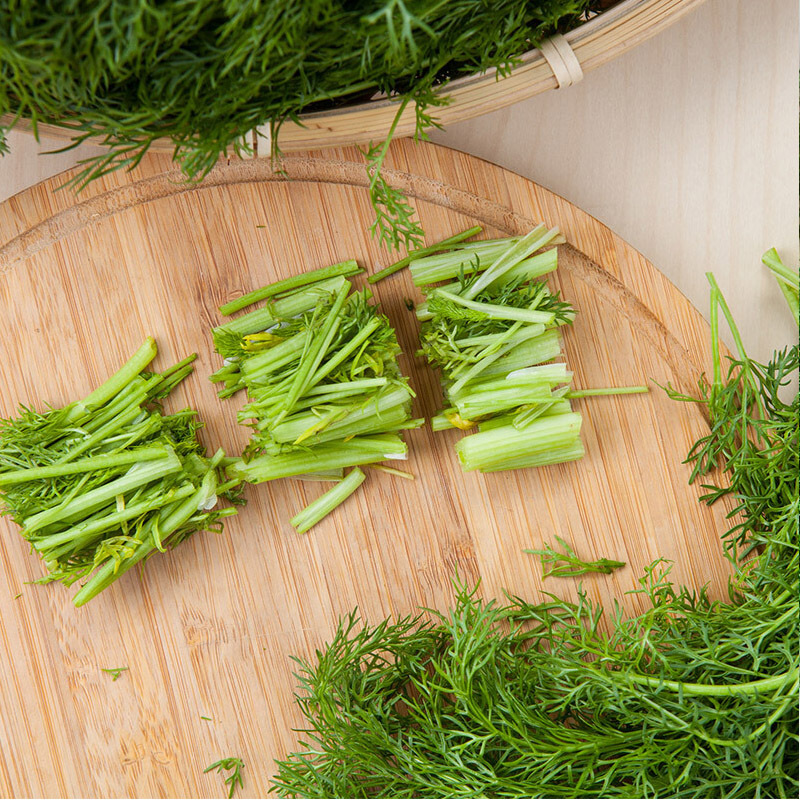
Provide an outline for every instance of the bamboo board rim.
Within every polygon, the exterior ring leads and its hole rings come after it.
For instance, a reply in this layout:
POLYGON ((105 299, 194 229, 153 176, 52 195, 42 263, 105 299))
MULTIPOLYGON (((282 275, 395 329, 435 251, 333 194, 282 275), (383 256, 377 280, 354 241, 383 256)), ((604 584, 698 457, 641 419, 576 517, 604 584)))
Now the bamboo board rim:
MULTIPOLYGON (((585 73, 603 65, 656 35, 702 4, 706 0, 624 0, 563 35, 585 73)), ((436 120, 444 126, 471 119, 559 87, 555 74, 540 50, 536 48, 524 54, 518 66, 506 77, 498 79, 494 68, 484 73, 469 75, 451 81, 445 88, 450 104, 437 109, 436 120)), ((279 147, 285 152, 367 143, 385 137, 395 117, 397 106, 394 100, 385 97, 354 105, 300 115, 299 122, 288 120, 282 124, 279 135, 279 147)), ((399 120, 395 136, 401 138, 413 135, 416 127, 414 108, 406 110, 399 120)), ((270 150, 267 128, 258 128, 247 139, 255 154, 270 150)), ((70 127, 41 123, 36 129, 37 134, 62 139, 69 139, 70 127)), ((157 139, 149 146, 152 152, 174 152, 175 146, 170 139, 157 139)), ((18 120, 14 127, 32 132, 34 128, 28 120, 18 120)), ((14 119, 13 114, 0 116, 0 124, 10 124, 14 119)), ((88 143, 100 143, 98 137, 87 139, 88 143)))
MULTIPOLYGON (((279 166, 266 159, 237 160, 217 165, 202 182, 187 181, 180 171, 175 169, 114 188, 47 217, 0 246, 0 277, 35 253, 94 223, 112 216, 134 206, 190 192, 245 183, 272 182, 326 183, 367 188, 369 179, 362 163, 340 159, 309 156, 294 156, 282 159, 279 166)), ((629 287, 568 241, 566 245, 577 257, 576 263, 578 275, 624 315, 639 332, 643 334, 680 378, 679 390, 690 393, 695 387, 697 377, 704 371, 673 333, 629 287)), ((426 176, 384 168, 383 173, 387 183, 410 197, 447 208, 512 235, 523 235, 539 222, 513 211, 497 202, 426 176)), ((596 225, 611 231, 602 223, 581 210, 596 225)), ((566 199, 550 192, 563 203, 570 203, 566 199)), ((425 146, 446 149, 438 145, 425 146)))

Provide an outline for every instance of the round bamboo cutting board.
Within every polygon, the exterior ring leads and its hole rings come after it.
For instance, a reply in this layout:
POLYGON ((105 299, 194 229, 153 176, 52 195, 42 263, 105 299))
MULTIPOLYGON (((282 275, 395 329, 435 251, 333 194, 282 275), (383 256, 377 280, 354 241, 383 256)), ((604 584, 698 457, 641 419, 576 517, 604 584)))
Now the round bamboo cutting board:
MULTIPOLYGON (((372 470, 361 490, 307 535, 296 535, 287 520, 326 487, 288 480, 247 488, 248 503, 220 535, 204 533, 128 574, 84 608, 75 609, 65 587, 29 585, 43 570, 8 519, 0 520, 0 793, 15 796, 224 796, 220 776, 202 771, 209 763, 234 754, 245 760, 243 797, 267 793, 275 759, 293 749, 302 720, 293 703, 292 654, 308 658, 333 632, 340 616, 357 606, 369 622, 427 607, 448 608, 455 576, 491 598, 509 592, 534 600, 544 590, 573 596, 577 581, 550 578, 543 588, 538 560, 521 552, 561 536, 583 557, 626 560, 624 570, 583 580, 590 596, 609 605, 615 596, 631 611, 642 607, 635 590, 644 567, 659 557, 673 560, 675 579, 724 597, 728 570, 719 545, 725 509, 701 506, 682 459, 707 426, 697 406, 670 401, 655 383, 692 391, 709 361, 708 326, 676 289, 644 258, 597 221, 540 186, 485 162, 435 146, 398 142, 390 149, 387 178, 410 193, 430 242, 480 222, 489 236, 525 233, 537 221, 560 225, 569 243, 559 248, 560 271, 549 279, 580 312, 573 329, 566 332, 566 358, 578 388, 651 383, 650 394, 579 400, 587 456, 577 463, 496 475, 462 474, 452 447, 460 432, 432 433, 427 426, 407 435, 414 483, 372 470), (115 682, 103 668, 128 667, 115 682)), ((369 238, 370 209, 359 151, 287 159, 277 174, 264 159, 220 164, 201 186, 183 183, 166 156, 151 155, 135 173, 106 176, 79 195, 57 190, 65 176, 44 183, 0 205, 0 352, 4 376, 0 416, 14 415, 17 403, 61 405, 86 393, 120 366, 148 334, 159 341, 158 368, 197 350, 196 372, 166 401, 168 411, 193 405, 208 425, 202 435, 208 449, 238 454, 248 434, 235 423, 240 400, 219 401, 207 376, 220 365, 209 336, 222 302, 289 274, 354 257, 372 273, 390 259, 369 238)), ((407 274, 399 274, 375 286, 375 295, 395 326, 405 354, 401 365, 417 393, 415 415, 431 416, 440 406, 438 376, 415 357, 417 326, 403 299, 419 297, 407 274)))

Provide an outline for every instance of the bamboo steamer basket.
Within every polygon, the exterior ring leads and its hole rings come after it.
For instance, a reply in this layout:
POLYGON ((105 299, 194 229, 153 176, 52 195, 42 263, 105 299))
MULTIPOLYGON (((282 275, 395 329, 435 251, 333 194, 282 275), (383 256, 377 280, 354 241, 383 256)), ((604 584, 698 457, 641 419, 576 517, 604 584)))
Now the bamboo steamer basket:
MULTIPOLYGON (((570 62, 577 67, 577 77, 606 63, 651 38, 700 5, 705 0, 624 0, 558 38, 571 48, 570 62)), ((453 80, 442 89, 451 101, 447 105, 436 109, 435 118, 444 126, 476 117, 561 86, 556 68, 539 48, 523 54, 519 65, 507 76, 499 77, 494 70, 453 80)), ((280 127, 279 144, 282 151, 289 152, 366 143, 383 139, 394 121, 398 107, 397 102, 382 96, 357 104, 301 115, 300 122, 287 121, 280 127)), ((394 135, 399 138, 413 135, 415 128, 415 111, 410 106, 398 122, 394 135)), ((259 128, 248 137, 255 153, 269 154, 269 128, 259 128)), ((56 138, 70 138, 70 127, 39 124, 38 135, 56 138)), ((168 139, 154 141, 150 149, 155 152, 173 152, 174 144, 168 139)), ((17 129, 31 129, 31 125, 22 119, 16 125, 17 129)), ((9 122, 11 118, 7 116, 0 121, 9 122)))

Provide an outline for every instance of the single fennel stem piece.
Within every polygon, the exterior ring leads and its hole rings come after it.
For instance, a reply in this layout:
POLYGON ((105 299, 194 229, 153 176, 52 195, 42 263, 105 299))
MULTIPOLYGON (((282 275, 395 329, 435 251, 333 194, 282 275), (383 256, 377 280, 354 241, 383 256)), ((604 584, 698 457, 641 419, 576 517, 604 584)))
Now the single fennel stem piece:
POLYGON ((229 468, 229 475, 247 482, 256 483, 284 477, 290 477, 306 473, 313 473, 394 459, 404 460, 407 456, 407 446, 396 434, 378 434, 373 436, 357 436, 347 441, 323 442, 310 449, 257 457, 246 463, 236 464, 229 468))
POLYGON ((551 312, 545 312, 532 309, 519 308, 469 300, 462 296, 448 292, 443 289, 435 289, 430 296, 443 298, 450 302, 484 315, 489 319, 512 320, 548 325, 554 321, 555 315, 551 312))
MULTIPOLYGON (((711 299, 710 320, 712 339, 713 372, 714 376, 711 393, 712 406, 717 394, 723 385, 722 378, 722 360, 720 352, 718 321, 718 310, 722 310, 737 349, 739 357, 742 361, 748 361, 742 338, 729 307, 712 273, 707 271, 706 276, 711 287, 710 295, 711 299)), ((758 382, 752 371, 748 370, 746 376, 748 386, 759 408, 759 412, 762 416, 766 416, 766 410, 758 382)))
POLYGON ((355 260, 351 259, 336 264, 302 273, 292 276, 246 294, 219 307, 219 311, 223 316, 228 316, 252 304, 317 282, 326 279, 338 276, 352 276, 363 272, 355 260))
POLYGON ((291 520, 291 524, 296 528, 298 533, 305 533, 346 500, 362 484, 366 477, 363 471, 355 466, 341 481, 308 505, 291 520))
POLYGON ((641 385, 639 386, 615 387, 574 390, 568 391, 565 396, 568 399, 578 399, 583 397, 606 396, 634 394, 649 393, 649 387, 641 385))
POLYGON ((73 405, 68 415, 68 422, 75 422, 85 415, 92 409, 102 405, 113 397, 135 377, 147 367, 157 354, 157 346, 153 337, 148 337, 145 341, 124 366, 110 378, 81 401, 73 405))
POLYGON ((800 274, 797 269, 793 270, 783 264, 776 249, 772 248, 762 256, 762 261, 770 270, 774 276, 798 325, 800 325, 800 302, 799 298, 800 284, 800 274))
POLYGON ((237 786, 242 787, 243 783, 241 773, 241 769, 245 766, 242 759, 234 757, 228 757, 213 763, 204 769, 204 774, 215 769, 219 774, 229 770, 231 774, 226 777, 224 782, 228 789, 228 798, 231 800, 237 786))
POLYGON ((593 561, 585 561, 577 557, 574 551, 567 542, 555 535, 557 542, 561 545, 565 552, 557 552, 546 542, 543 549, 524 549, 523 552, 539 556, 542 564, 542 577, 574 577, 592 572, 605 574, 609 574, 616 570, 625 566, 626 562, 619 561, 603 558, 593 561))
POLYGON ((338 276, 322 280, 284 298, 269 300, 265 306, 250 312, 213 329, 215 334, 222 332, 229 332, 244 335, 263 331, 282 319, 288 319, 296 316, 315 307, 322 298, 337 291, 349 281, 343 276, 338 276))
POLYGON ((370 464, 365 466, 369 469, 385 473, 408 480, 417 480, 414 474, 401 470, 389 467, 379 464, 370 464))
POLYGON ((367 278, 371 285, 405 268, 414 260, 423 256, 451 249, 475 235, 479 234, 482 230, 482 226, 476 226, 447 238, 433 245, 417 249, 409 253, 403 258, 367 278))
POLYGON ((111 467, 128 465, 140 462, 158 460, 169 456, 169 451, 164 445, 158 445, 106 455, 97 455, 75 461, 0 473, 0 486, 103 469, 111 467))

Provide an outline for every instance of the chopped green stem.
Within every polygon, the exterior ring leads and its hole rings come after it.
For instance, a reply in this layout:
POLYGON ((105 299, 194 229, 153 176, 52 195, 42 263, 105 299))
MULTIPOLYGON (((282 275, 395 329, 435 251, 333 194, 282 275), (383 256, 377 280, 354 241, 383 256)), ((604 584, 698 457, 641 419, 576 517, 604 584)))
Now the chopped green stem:
POLYGON ((388 474, 408 480, 416 480, 415 476, 411 473, 379 464, 372 464, 367 466, 366 468, 388 474))
POLYGON ((405 268, 414 260, 427 255, 451 249, 468 239, 482 232, 482 226, 475 226, 467 230, 447 238, 433 245, 416 249, 393 264, 368 277, 368 283, 373 284, 405 268))
POLYGON ((97 470, 101 470, 141 462, 162 459, 170 455, 166 446, 154 446, 105 455, 99 455, 75 461, 0 473, 0 486, 97 470))
POLYGON ((650 388, 646 386, 631 386, 627 387, 615 387, 577 390, 567 392, 566 397, 569 399, 574 399, 586 397, 620 395, 648 393, 650 388))
POLYGON ((194 363, 198 357, 198 353, 192 353, 159 374, 162 381, 166 381, 170 379, 177 373, 183 373, 186 367, 194 363))
POLYGON ((509 248, 486 270, 476 279, 462 295, 463 298, 468 300, 472 299, 482 292, 491 284, 497 281, 525 258, 531 256, 534 252, 552 241, 559 233, 557 228, 546 230, 544 225, 539 225, 509 248))
POLYGON ((437 414, 430 419, 432 431, 438 431, 456 428, 449 417, 444 414, 437 414))
POLYGON ((297 475, 291 477, 296 480, 315 482, 339 482, 344 476, 344 470, 340 467, 339 469, 321 470, 316 472, 304 473, 297 475))
POLYGON ((539 311, 535 309, 518 308, 468 300, 461 296, 446 291, 442 289, 435 289, 430 296, 437 296, 475 312, 484 315, 487 319, 516 320, 531 323, 551 324, 554 320, 555 315, 551 312, 539 311))
POLYGON ((484 240, 468 243, 450 252, 416 258, 410 263, 410 271, 415 286, 425 286, 455 278, 462 274, 467 275, 486 268, 513 243, 519 239, 507 239, 484 240))
POLYGON ((565 414, 541 418, 521 431, 511 426, 479 432, 465 437, 456 444, 456 450, 465 471, 480 469, 502 468, 509 462, 513 463, 539 453, 545 453, 556 449, 572 447, 578 438, 582 421, 579 414, 572 412, 565 414))
POLYGON ((254 303, 330 278, 338 276, 354 276, 364 271, 358 267, 357 261, 351 259, 332 265, 298 274, 253 291, 221 306, 219 310, 222 315, 228 316, 254 303))
POLYGON ((373 318, 346 344, 342 348, 317 370, 312 379, 312 385, 316 385, 343 363, 350 356, 369 339, 372 334, 380 327, 381 323, 379 319, 373 318))
POLYGON ((384 461, 390 459, 405 459, 407 455, 407 446, 396 434, 384 434, 367 437, 356 437, 348 441, 318 444, 313 450, 292 452, 257 457, 249 462, 229 467, 229 475, 253 483, 257 483, 280 478, 384 461))
MULTIPOLYGON (((484 473, 533 468, 565 463, 582 459, 586 453, 581 440, 577 439, 570 444, 552 447, 544 450, 532 451, 523 455, 507 459, 501 462, 494 462, 474 467, 484 473)), ((468 436, 463 441, 473 437, 468 436)))
POLYGON ((143 344, 122 368, 105 382, 72 408, 68 415, 68 421, 74 421, 82 416, 88 411, 103 405, 139 374, 155 357, 157 353, 157 347, 155 341, 152 337, 148 337, 143 344))
POLYGON ((560 333, 557 329, 550 329, 539 335, 532 338, 516 338, 511 344, 511 348, 504 352, 502 356, 482 370, 483 377, 504 374, 520 368, 548 361, 561 355, 562 349, 562 339, 560 333))
POLYGON ((365 480, 365 474, 356 466, 348 473, 346 477, 325 493, 307 506, 291 520, 291 524, 296 528, 298 533, 305 533, 346 500, 365 480))
POLYGON ((341 275, 315 283, 303 291, 268 302, 264 307, 227 322, 222 326, 214 329, 214 333, 225 332, 231 332, 242 336, 263 331, 283 319, 289 319, 312 309, 327 295, 334 294, 342 288, 345 284, 349 286, 349 281, 341 275))
MULTIPOLYGON (((494 291, 508 283, 529 281, 553 271, 557 268, 557 250, 554 246, 551 249, 522 260, 515 266, 489 284, 487 290, 494 291)), ((483 259, 473 256, 472 260, 466 263, 459 263, 458 267, 447 265, 424 271, 419 270, 421 279, 418 285, 427 285, 462 275, 467 276, 489 268, 495 259, 491 257, 483 259)), ((456 282, 447 284, 441 287, 449 291, 453 291, 459 288, 460 284, 456 282)), ((499 255, 504 251, 497 249, 494 254, 499 255)), ((457 251, 457 254, 465 253, 469 251, 457 251)), ((416 262, 413 263, 412 270, 416 267, 416 262)), ((549 244, 554 244, 556 240, 552 240, 549 244)))

